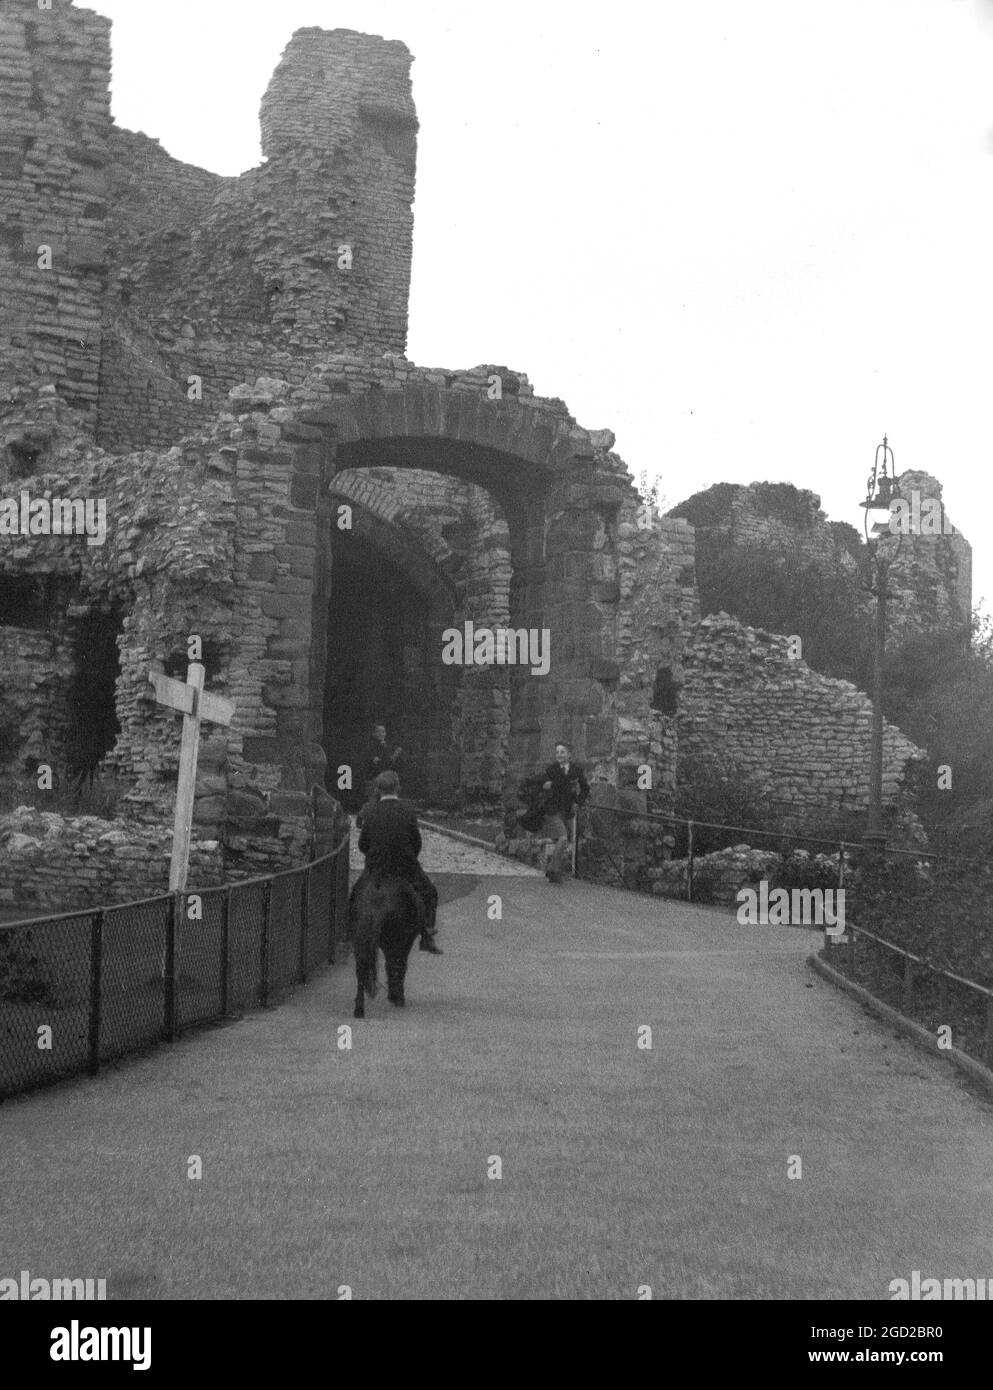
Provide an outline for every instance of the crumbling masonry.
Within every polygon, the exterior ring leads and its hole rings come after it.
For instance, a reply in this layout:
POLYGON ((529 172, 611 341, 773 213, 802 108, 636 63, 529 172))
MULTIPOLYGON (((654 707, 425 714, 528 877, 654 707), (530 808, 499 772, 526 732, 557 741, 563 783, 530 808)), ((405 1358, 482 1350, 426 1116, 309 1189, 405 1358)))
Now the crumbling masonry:
MULTIPOLYGON (((22 774, 45 762, 62 778, 98 767, 115 771, 128 791, 117 821, 64 830, 35 816, 12 821, 0 850, 1 891, 23 900, 137 896, 164 883, 167 854, 125 852, 168 826, 178 755, 178 726, 152 699, 149 669, 184 673, 189 636, 201 637, 208 685, 237 706, 231 729, 204 730, 195 818, 203 875, 239 875, 301 859, 326 843, 345 767, 357 767, 371 723, 383 719, 410 754, 410 790, 427 804, 492 807, 564 737, 603 787, 634 788, 647 767, 660 805, 675 788, 679 738, 725 740, 789 774, 785 785, 812 802, 842 778, 857 801, 866 791, 868 701, 850 686, 837 701, 800 661, 783 676, 779 647, 699 620, 692 528, 684 519, 647 517, 610 431, 581 429, 561 401, 536 397, 524 373, 493 363, 459 371, 419 368, 405 358, 417 125, 405 45, 345 30, 295 32, 261 102, 263 165, 231 179, 173 160, 154 139, 117 128, 109 113, 110 21, 63 0, 48 11, 4 0, 0 20, 0 497, 105 498, 107 542, 89 546, 85 537, 0 534, 0 767, 22 774), (442 632, 466 624, 549 631, 551 666, 543 677, 520 665, 450 666, 441 662, 442 632), (813 784, 796 771, 816 726, 825 757, 813 784), (768 726, 757 744, 742 733, 760 705, 768 726), (88 836, 101 866, 98 885, 84 875, 88 836)), ((894 729, 887 738, 887 786, 895 797, 911 747, 894 729)), ((962 605, 962 566, 940 580, 962 605)))

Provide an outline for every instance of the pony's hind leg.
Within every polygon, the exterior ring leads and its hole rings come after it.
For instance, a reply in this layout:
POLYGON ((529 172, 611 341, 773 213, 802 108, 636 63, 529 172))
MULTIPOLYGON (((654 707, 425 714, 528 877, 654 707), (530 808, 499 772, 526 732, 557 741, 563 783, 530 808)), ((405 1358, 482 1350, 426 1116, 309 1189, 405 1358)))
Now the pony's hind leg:
POLYGON ((364 990, 361 981, 358 985, 354 1006, 354 1018, 365 1018, 364 995, 364 990))
POLYGON ((403 963, 391 957, 387 959, 386 967, 388 986, 388 998, 391 1003, 402 1008, 404 1004, 403 977, 403 963))

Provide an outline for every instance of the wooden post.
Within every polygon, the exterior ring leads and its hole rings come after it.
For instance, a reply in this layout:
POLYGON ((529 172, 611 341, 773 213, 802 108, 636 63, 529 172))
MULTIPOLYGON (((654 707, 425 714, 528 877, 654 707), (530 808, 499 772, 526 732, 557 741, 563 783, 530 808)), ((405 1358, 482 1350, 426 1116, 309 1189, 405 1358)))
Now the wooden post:
POLYGON ((913 968, 913 963, 909 956, 906 956, 904 967, 903 998, 904 1010, 909 1016, 912 1010, 913 968))
POLYGON ((101 1017, 103 923, 104 914, 102 909, 95 912, 91 924, 90 993, 90 1005, 88 1039, 88 1051, 89 1071, 90 1075, 96 1075, 99 1069, 100 1049, 101 1017))
POLYGON ((987 1067, 993 1067, 993 999, 988 998, 987 1003, 984 1048, 984 1059, 987 1067))
POLYGON ((226 726, 231 723, 235 708, 231 702, 203 690, 205 669, 201 663, 189 663, 186 683, 181 682, 156 671, 149 672, 149 682, 154 686, 157 702, 183 713, 183 722, 169 883, 170 893, 185 890, 187 876, 197 769, 200 723, 204 720, 226 726))

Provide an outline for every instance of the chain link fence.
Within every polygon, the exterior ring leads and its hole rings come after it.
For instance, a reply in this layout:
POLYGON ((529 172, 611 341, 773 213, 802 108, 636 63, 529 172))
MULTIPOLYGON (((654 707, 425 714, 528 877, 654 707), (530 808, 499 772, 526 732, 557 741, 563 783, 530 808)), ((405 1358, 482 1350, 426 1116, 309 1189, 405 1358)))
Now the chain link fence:
POLYGON ((347 930, 349 874, 347 835, 333 852, 303 867, 222 887, 168 894, 135 902, 0 925, 0 1099, 83 1072, 96 1073, 102 1063, 174 1038, 180 1033, 272 1002, 333 960, 347 930))

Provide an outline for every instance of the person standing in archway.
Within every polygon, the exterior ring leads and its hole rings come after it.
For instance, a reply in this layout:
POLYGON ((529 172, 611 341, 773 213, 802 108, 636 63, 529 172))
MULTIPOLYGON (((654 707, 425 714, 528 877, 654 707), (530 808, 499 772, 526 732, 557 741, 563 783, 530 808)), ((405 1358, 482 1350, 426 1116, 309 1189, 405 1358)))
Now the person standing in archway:
POLYGON ((372 742, 366 762, 365 773, 365 799, 367 803, 375 799, 376 781, 379 774, 386 771, 393 771, 399 776, 402 766, 403 750, 398 746, 390 750, 387 743, 387 730, 384 724, 376 724, 372 732, 372 742))
POLYGON ((555 745, 555 762, 546 767, 543 788, 548 794, 548 802, 542 834, 553 842, 545 872, 549 882, 561 883, 567 865, 570 861, 570 826, 578 807, 584 803, 589 794, 589 787, 582 765, 571 760, 571 751, 568 744, 560 742, 555 745))

